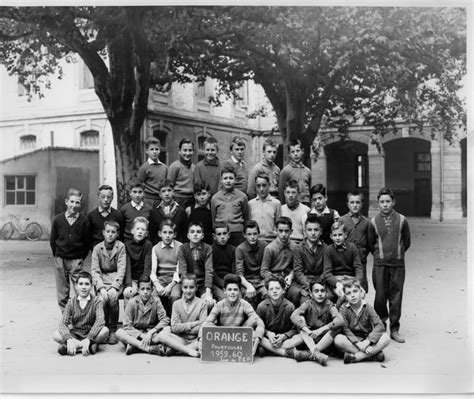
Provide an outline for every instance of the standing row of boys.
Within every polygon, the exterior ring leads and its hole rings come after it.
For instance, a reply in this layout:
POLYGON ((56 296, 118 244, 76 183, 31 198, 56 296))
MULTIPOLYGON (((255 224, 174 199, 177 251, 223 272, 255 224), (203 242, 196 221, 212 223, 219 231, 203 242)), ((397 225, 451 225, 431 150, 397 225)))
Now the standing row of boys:
POLYGON ((231 325, 252 325, 255 333, 254 353, 259 347, 260 356, 268 352, 301 360, 313 360, 326 365, 328 355, 322 354, 334 343, 343 352, 346 363, 372 358, 383 360, 382 350, 390 341, 385 333, 386 321, 390 320, 390 337, 398 342, 405 342, 399 332, 404 275, 404 253, 410 245, 409 229, 405 218, 393 210, 395 199, 390 189, 384 188, 378 194, 380 213, 370 221, 361 214, 363 196, 358 193, 348 193, 348 213, 341 217, 326 205, 326 189, 320 183, 310 188, 310 170, 301 164, 302 150, 299 141, 289 145, 291 163, 281 171, 274 163, 277 145, 269 139, 264 144, 264 161, 256 165, 247 178, 246 166, 242 160, 246 142, 236 137, 231 144, 232 158, 221 167, 217 155, 217 143, 212 138, 205 141, 205 158, 195 168, 191 161, 194 149, 192 141, 182 140, 179 147, 180 159, 168 167, 159 161, 159 142, 152 137, 147 143, 148 160, 140 169, 138 178, 145 181, 133 183, 130 188, 130 201, 118 211, 112 208, 113 190, 109 185, 99 187, 99 206, 86 216, 79 213, 82 196, 77 190, 70 189, 66 201, 67 210, 53 221, 50 244, 54 255, 58 302, 63 313, 59 329, 54 336, 61 354, 94 353, 98 343, 115 344, 119 340, 127 345, 126 354, 139 350, 159 354, 183 353, 198 357, 200 326, 208 324, 231 325), (375 310, 362 299, 367 291, 366 266, 368 251, 374 255, 375 310), (119 311, 118 300, 122 294, 125 301, 124 327, 117 331, 119 311), (91 276, 84 270, 84 260, 92 247, 91 276), (75 284, 76 296, 68 301, 70 278, 75 284), (310 351, 296 350, 303 343, 310 351))

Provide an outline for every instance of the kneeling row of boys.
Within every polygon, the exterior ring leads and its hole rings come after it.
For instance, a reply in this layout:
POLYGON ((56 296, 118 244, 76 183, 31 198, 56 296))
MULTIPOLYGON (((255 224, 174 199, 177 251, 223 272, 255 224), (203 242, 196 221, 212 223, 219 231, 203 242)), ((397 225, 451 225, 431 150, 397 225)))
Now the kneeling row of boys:
MULTIPOLYGON (((215 304, 209 315, 205 301, 196 296, 197 284, 195 275, 189 274, 182 277, 182 297, 173 303, 170 321, 159 298, 152 295, 153 285, 149 277, 141 278, 138 283, 138 295, 129 300, 125 308, 123 326, 116 333, 117 338, 126 346, 125 353, 129 355, 136 352, 143 352, 163 356, 182 354, 199 358, 201 349, 201 332, 203 326, 249 326, 253 328, 253 354, 289 357, 298 361, 314 361, 326 367, 329 354, 343 354, 344 363, 352 363, 369 359, 381 362, 385 360, 383 349, 391 342, 383 323, 373 308, 363 300, 365 293, 357 279, 345 280, 343 288, 347 301, 338 309, 327 297, 327 290, 323 280, 318 279, 311 285, 311 298, 296 309, 292 303, 284 298, 286 284, 280 276, 273 276, 264 281, 269 296, 260 303, 255 312, 249 303, 241 298, 241 277, 233 274, 226 275, 224 279, 225 298, 215 304)), ((60 344, 58 351, 61 355, 74 355, 80 351, 85 356, 97 353, 99 344, 107 343, 109 332, 105 324, 102 297, 92 295, 92 276, 87 272, 81 272, 76 283, 76 295, 68 301, 57 331, 53 335, 54 340, 60 344)))

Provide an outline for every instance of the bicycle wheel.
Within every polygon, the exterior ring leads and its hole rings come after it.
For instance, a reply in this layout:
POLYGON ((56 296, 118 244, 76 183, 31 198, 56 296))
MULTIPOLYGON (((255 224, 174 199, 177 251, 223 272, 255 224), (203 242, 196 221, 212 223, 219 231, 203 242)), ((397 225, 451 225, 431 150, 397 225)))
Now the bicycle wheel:
POLYGON ((41 238, 42 234, 42 230, 41 226, 37 223, 35 222, 31 222, 26 226, 25 231, 25 235, 27 239, 31 241, 35 241, 41 238))
POLYGON ((5 240, 7 240, 11 238, 13 234, 14 230, 13 224, 10 222, 8 222, 4 224, 1 230, 1 237, 5 240))

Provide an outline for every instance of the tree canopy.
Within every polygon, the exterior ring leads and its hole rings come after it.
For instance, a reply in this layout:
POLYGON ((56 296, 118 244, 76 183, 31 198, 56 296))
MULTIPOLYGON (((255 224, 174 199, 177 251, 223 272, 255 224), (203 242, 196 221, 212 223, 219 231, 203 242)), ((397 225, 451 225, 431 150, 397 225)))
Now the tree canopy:
POLYGON ((463 8, 329 7, 144 7, 0 7, 0 60, 11 74, 18 73, 20 82, 32 93, 41 94, 41 89, 50 84, 49 76, 54 73, 62 75, 59 60, 77 55, 82 58, 94 77, 95 92, 100 100, 112 128, 117 168, 117 184, 120 202, 124 200, 125 184, 134 177, 141 161, 140 129, 146 116, 150 88, 166 90, 172 82, 203 81, 208 76, 219 80, 219 94, 234 95, 244 79, 252 79, 262 86, 274 110, 283 141, 301 139, 307 151, 322 126, 335 127, 344 135, 353 123, 372 125, 376 133, 385 134, 400 120, 419 127, 429 125, 433 133, 441 131, 449 141, 457 128, 465 123, 464 103, 457 95, 466 67, 466 14, 463 8))

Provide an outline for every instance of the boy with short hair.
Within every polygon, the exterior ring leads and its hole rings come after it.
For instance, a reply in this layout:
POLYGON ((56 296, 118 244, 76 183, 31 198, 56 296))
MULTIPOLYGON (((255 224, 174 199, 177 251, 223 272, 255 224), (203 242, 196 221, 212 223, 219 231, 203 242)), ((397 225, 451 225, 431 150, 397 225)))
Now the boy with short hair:
POLYGON ((305 240, 299 245, 297 245, 294 255, 294 276, 299 289, 299 297, 298 299, 300 304, 310 298, 312 285, 316 279, 322 276, 324 268, 324 257, 326 246, 321 239, 321 228, 319 219, 315 216, 311 216, 306 219, 305 226, 305 240))
POLYGON ((339 214, 336 210, 328 208, 327 203, 327 192, 326 187, 322 184, 317 184, 311 187, 310 194, 312 208, 303 218, 303 224, 307 217, 311 215, 317 216, 320 220, 322 231, 322 239, 327 245, 331 245, 332 241, 330 236, 331 232, 331 227, 335 222, 339 220, 339 214))
MULTIPOLYGON (((205 302, 196 296, 197 285, 196 280, 196 276, 192 274, 186 274, 182 280, 182 298, 177 300, 173 305, 171 321, 171 328, 166 326, 160 335, 161 341, 171 348, 178 352, 183 353, 192 357, 199 357, 198 333, 207 316, 207 306, 205 302)), ((174 351, 168 350, 167 355, 172 355, 174 351)))
POLYGON ((119 226, 117 222, 113 221, 107 221, 104 223, 103 234, 104 240, 95 246, 92 253, 91 270, 94 286, 103 303, 106 324, 110 331, 108 343, 113 345, 118 342, 115 336, 119 317, 119 298, 124 289, 124 279, 126 272, 126 249, 124 244, 117 240, 119 232, 119 226))
POLYGON ((354 244, 346 241, 346 235, 343 223, 335 222, 331 228, 331 238, 333 241, 333 245, 328 246, 325 251, 323 276, 337 298, 336 306, 338 310, 345 299, 343 288, 344 281, 355 277, 359 282, 364 281, 364 273, 357 248, 354 244))
POLYGON ((246 144, 245 140, 239 136, 234 136, 231 141, 230 148, 231 155, 229 160, 225 161, 223 166, 231 166, 235 171, 235 188, 241 191, 245 194, 247 193, 248 183, 248 173, 249 175, 247 164, 244 159, 246 144))
POLYGON ((284 278, 286 285, 288 289, 287 293, 287 297, 294 305, 299 297, 299 290, 294 281, 293 256, 297 245, 290 241, 292 226, 292 220, 286 217, 280 217, 277 221, 276 225, 277 229, 277 238, 267 245, 264 252, 261 269, 261 276, 265 280, 272 276, 278 275, 284 278))
POLYGON ((73 188, 69 189, 65 199, 66 211, 59 214, 55 217, 52 223, 50 238, 50 245, 54 259, 56 288, 58 304, 62 313, 63 313, 69 298, 71 281, 74 288, 78 275, 83 269, 84 260, 88 254, 90 242, 90 232, 89 221, 87 217, 79 212, 82 202, 82 195, 79 190, 73 188))
POLYGON ((216 224, 214 230, 214 242, 212 245, 212 261, 214 273, 212 290, 214 298, 219 301, 225 298, 224 289, 224 277, 230 273, 235 273, 235 246, 228 244, 229 236, 229 230, 227 225, 220 224, 216 224))
POLYGON ((281 216, 289 217, 292 221, 293 226, 291 238, 292 241, 298 244, 304 239, 304 230, 303 217, 311 210, 307 206, 299 202, 298 198, 299 196, 299 186, 297 182, 293 180, 291 180, 286 183, 285 189, 284 187, 285 204, 281 206, 281 216))
POLYGON ((103 234, 104 222, 111 220, 117 222, 119 225, 119 240, 121 236, 123 228, 123 218, 122 214, 111 206, 114 195, 113 188, 109 185, 101 185, 98 189, 98 199, 99 205, 87 215, 89 221, 92 244, 92 248, 99 243, 103 241, 103 234))
POLYGON ((284 167, 281 172, 278 186, 279 188, 279 197, 282 204, 284 203, 285 199, 284 192, 287 182, 291 180, 298 182, 299 188, 299 201, 308 206, 309 206, 310 202, 309 190, 311 186, 311 170, 303 164, 304 152, 300 140, 293 140, 288 144, 288 149, 290 160, 289 164, 284 167))
POLYGON ((146 152, 148 159, 140 167, 138 171, 137 178, 144 186, 144 201, 154 208, 160 202, 159 191, 159 187, 163 184, 166 179, 168 170, 168 166, 159 160, 160 150, 161 144, 158 138, 151 136, 145 140, 146 152))
POLYGON ((264 172, 259 172, 255 178, 255 184, 257 195, 257 197, 249 201, 248 203, 250 219, 254 220, 258 223, 260 228, 261 238, 269 242, 273 240, 276 235, 275 228, 275 224, 281 213, 281 206, 280 201, 269 195, 270 181, 269 176, 264 172))
POLYGON ((380 362, 384 361, 385 357, 382 351, 390 343, 390 339, 385 332, 384 324, 379 317, 373 308, 363 300, 365 294, 360 284, 357 280, 353 279, 344 283, 344 292, 346 296, 347 303, 341 307, 340 312, 344 320, 343 332, 335 337, 334 343, 337 348, 344 353, 344 364, 359 362, 369 358, 372 358, 380 362))
POLYGON ((164 355, 164 351, 159 339, 159 332, 169 325, 169 320, 159 298, 155 298, 152 294, 153 287, 149 276, 142 276, 138 281, 138 295, 129 300, 125 308, 123 328, 119 329, 116 334, 118 339, 126 346, 125 354, 128 355, 141 351, 162 356, 164 355))
MULTIPOLYGON (((240 326, 248 326, 253 328, 253 354, 255 354, 264 334, 265 328, 263 322, 248 302, 241 298, 241 281, 240 277, 233 274, 227 274, 224 279, 224 283, 226 298, 218 302, 213 308, 202 327, 216 325, 221 326, 239 327, 240 326)), ((199 337, 201 337, 202 332, 202 328, 199 330, 199 337)))
POLYGON ((170 316, 173 303, 181 297, 181 289, 179 283, 179 277, 177 272, 178 264, 178 251, 182 243, 175 240, 175 236, 176 226, 174 222, 168 219, 161 221, 158 234, 161 240, 152 248, 151 265, 151 270, 150 277, 165 309, 170 316))
POLYGON ((152 209, 152 206, 147 203, 143 202, 144 195, 144 191, 143 184, 137 181, 130 184, 129 194, 131 200, 120 208, 120 211, 123 217, 124 223, 124 235, 123 233, 124 242, 133 238, 131 232, 133 220, 138 217, 143 217, 148 220, 152 209))
POLYGON ((178 271, 180 278, 186 274, 195 274, 197 278, 197 295, 204 300, 209 307, 215 303, 212 293, 212 284, 214 275, 212 261, 212 247, 203 242, 203 226, 198 222, 189 223, 188 230, 188 237, 189 241, 181 246, 178 251, 178 271))
MULTIPOLYGON (((327 297, 327 290, 322 279, 318 277, 311 287, 311 299, 303 303, 300 307, 295 310, 291 316, 292 322, 299 328, 300 332, 299 336, 302 342, 304 342, 310 351, 310 358, 307 360, 314 360, 324 366, 327 364, 328 356, 321 352, 330 347, 334 341, 334 338, 344 324, 344 320, 332 302, 327 297)), ((304 359, 298 358, 300 354, 295 353, 297 360, 304 360, 308 354, 301 356, 304 359)))
POLYGON ((210 205, 210 198, 211 192, 210 185, 202 180, 194 184, 194 195, 195 203, 186 209, 186 212, 189 219, 188 223, 195 222, 200 222, 203 224, 204 232, 204 243, 211 245, 213 242, 213 230, 212 215, 210 205))
POLYGON ((248 203, 247 196, 241 191, 235 187, 236 171, 231 165, 224 165, 221 171, 221 177, 222 189, 213 196, 211 200, 211 213, 214 224, 228 224, 230 233, 229 244, 237 246, 244 240, 243 235, 243 226, 248 217, 248 203))
POLYGON ((263 160, 257 163, 251 171, 249 175, 248 195, 250 199, 255 198, 257 194, 255 177, 261 172, 263 172, 267 174, 269 178, 269 194, 276 199, 278 199, 278 186, 280 174, 280 168, 274 163, 278 149, 277 143, 272 138, 268 138, 264 140, 263 149, 263 160))
POLYGON ((61 355, 67 355, 74 356, 80 349, 84 357, 94 353, 95 354, 100 343, 106 343, 109 335, 109 331, 105 325, 103 306, 100 299, 92 295, 92 276, 87 272, 83 271, 78 273, 76 283, 76 295, 68 301, 59 324, 58 330, 53 333, 53 340, 60 344, 57 352, 61 355))
POLYGON ((188 220, 185 210, 174 198, 174 194, 173 183, 167 179, 159 188, 159 193, 161 201, 157 207, 151 210, 149 219, 150 223, 149 226, 149 238, 152 244, 156 245, 159 240, 158 233, 161 222, 166 219, 172 220, 176 226, 175 234, 178 241, 182 243, 186 241, 186 231, 188 220))
POLYGON ((197 163, 194 174, 194 179, 195 183, 204 183, 209 185, 210 197, 212 197, 219 189, 221 165, 217 155, 219 148, 217 140, 212 137, 206 137, 204 141, 204 159, 203 159, 197 163))
POLYGON ((243 295, 256 310, 258 304, 266 297, 267 293, 263 279, 260 274, 264 251, 267 244, 258 238, 260 234, 258 223, 253 220, 248 220, 244 226, 244 233, 245 241, 238 246, 235 251, 236 274, 240 277, 244 288, 243 295))
POLYGON ((368 237, 369 247, 374 259, 374 264, 372 278, 375 290, 374 308, 384 323, 390 318, 391 337, 395 342, 404 343, 406 339, 399 333, 403 290, 405 275, 405 253, 409 248, 411 243, 409 226, 405 217, 394 210, 395 202, 394 192, 386 186, 379 191, 377 196, 381 212, 371 219, 368 237), (387 311, 387 301, 391 307, 387 311))
POLYGON ((179 159, 170 164, 167 175, 167 180, 171 181, 174 187, 174 196, 176 200, 184 209, 192 204, 193 195, 194 175, 195 166, 192 162, 194 151, 194 142, 187 138, 183 138, 179 144, 179 159))
POLYGON ((148 231, 148 220, 143 217, 138 217, 133 220, 131 232, 132 236, 131 240, 126 240, 125 244, 127 256, 127 265, 125 283, 125 289, 123 293, 124 299, 124 306, 126 307, 128 300, 138 294, 138 280, 144 277, 150 276, 151 268, 151 256, 153 244, 147 239, 148 231))
POLYGON ((368 285, 366 272, 367 260, 367 256, 369 252, 368 237, 368 232, 370 224, 370 220, 363 215, 362 215, 361 211, 364 201, 364 195, 361 193, 356 192, 356 193, 349 192, 347 195, 347 204, 349 212, 339 218, 339 222, 344 224, 347 236, 346 240, 355 244, 359 251, 359 255, 364 272, 364 279, 361 284, 367 294, 368 290, 368 285))
POLYGON ((259 352, 260 356, 266 355, 266 350, 275 355, 295 358, 293 348, 299 343, 293 338, 297 333, 296 329, 290 318, 295 308, 291 302, 284 298, 285 292, 285 281, 279 276, 273 276, 265 281, 265 286, 268 293, 268 297, 259 303, 256 311, 258 315, 262 320, 265 326, 265 332, 261 342, 259 352))

